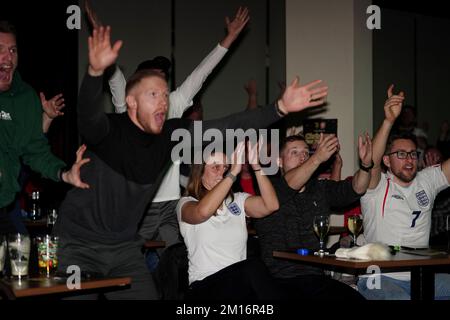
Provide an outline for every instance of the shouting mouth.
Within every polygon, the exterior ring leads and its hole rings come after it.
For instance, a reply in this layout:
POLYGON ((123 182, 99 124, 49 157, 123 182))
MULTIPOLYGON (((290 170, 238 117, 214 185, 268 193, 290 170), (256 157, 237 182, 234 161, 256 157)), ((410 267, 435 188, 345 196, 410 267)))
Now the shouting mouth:
POLYGON ((164 125, 165 119, 165 113, 161 112, 157 113, 156 113, 154 117, 156 124, 158 127, 162 127, 164 125))
POLYGON ((12 75, 13 69, 14 69, 12 64, 0 64, 0 82, 3 82, 10 83, 12 79, 12 75))

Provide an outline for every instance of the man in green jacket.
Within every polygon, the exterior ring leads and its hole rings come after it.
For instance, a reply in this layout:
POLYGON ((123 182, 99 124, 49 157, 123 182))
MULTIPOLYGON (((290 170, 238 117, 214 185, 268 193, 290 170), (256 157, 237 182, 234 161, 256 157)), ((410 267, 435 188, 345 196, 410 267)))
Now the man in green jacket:
POLYGON ((42 130, 42 105, 35 91, 26 83, 22 79, 17 71, 18 57, 15 28, 6 21, 0 21, 0 235, 16 231, 10 220, 8 214, 16 194, 20 189, 18 182, 18 177, 20 169, 20 160, 31 167, 31 169, 40 173, 45 177, 57 181, 62 181, 84 188, 88 187, 79 180, 79 167, 86 162, 79 157, 77 162, 70 171, 64 171, 66 164, 52 154, 42 130))

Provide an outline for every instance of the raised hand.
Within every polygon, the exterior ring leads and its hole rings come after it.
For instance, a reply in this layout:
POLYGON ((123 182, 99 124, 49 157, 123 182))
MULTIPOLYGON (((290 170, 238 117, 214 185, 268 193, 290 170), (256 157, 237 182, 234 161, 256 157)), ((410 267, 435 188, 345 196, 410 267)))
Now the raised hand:
POLYGON ((385 117, 386 120, 393 124, 400 114, 401 112, 403 103, 405 98, 404 93, 402 90, 398 95, 393 94, 393 90, 394 86, 395 85, 391 84, 388 89, 387 94, 388 94, 388 98, 385 103, 384 107, 385 117))
POLYGON ((314 157, 320 161, 322 163, 326 161, 338 150, 339 146, 339 142, 337 137, 333 134, 327 135, 325 137, 323 133, 320 133, 320 138, 318 142, 316 150, 314 153, 314 157))
POLYGON ((235 149, 233 153, 231 158, 232 160, 230 172, 234 175, 237 176, 240 172, 242 168, 242 164, 246 163, 245 162, 245 142, 240 142, 235 149))
POLYGON ((358 141, 358 147, 359 157, 363 166, 367 167, 371 166, 372 162, 372 142, 370 137, 368 133, 366 132, 364 137, 360 135, 359 134, 358 141))
POLYGON ((79 188, 84 189, 88 189, 89 185, 81 181, 80 172, 80 168, 85 164, 89 162, 90 160, 89 158, 83 159, 83 155, 86 150, 86 145, 81 145, 78 149, 76 153, 76 161, 72 166, 70 170, 63 173, 62 177, 64 182, 65 182, 79 188))
POLYGON ((93 35, 89 37, 88 41, 89 53, 89 69, 88 71, 91 76, 98 76, 102 75, 105 69, 114 63, 118 57, 119 51, 122 45, 122 41, 116 41, 114 45, 111 47, 110 33, 111 28, 108 26, 106 28, 102 27, 93 30, 93 35))
POLYGON ((247 23, 250 19, 249 15, 249 11, 247 7, 239 7, 234 19, 230 21, 229 17, 225 17, 225 22, 227 30, 227 36, 221 41, 221 45, 226 48, 229 48, 234 40, 236 39, 247 23))
POLYGON ((40 98, 44 113, 49 117, 47 118, 53 119, 59 116, 65 115, 60 110, 65 107, 64 101, 63 94, 59 94, 48 100, 47 101, 43 92, 40 92, 40 98))
POLYGON ((310 107, 319 106, 325 103, 325 98, 328 92, 328 87, 324 86, 318 86, 323 80, 317 80, 309 83, 303 86, 300 86, 298 77, 296 77, 291 84, 287 86, 282 96, 278 101, 278 105, 281 111, 286 114, 288 113, 301 111, 305 109, 310 107))

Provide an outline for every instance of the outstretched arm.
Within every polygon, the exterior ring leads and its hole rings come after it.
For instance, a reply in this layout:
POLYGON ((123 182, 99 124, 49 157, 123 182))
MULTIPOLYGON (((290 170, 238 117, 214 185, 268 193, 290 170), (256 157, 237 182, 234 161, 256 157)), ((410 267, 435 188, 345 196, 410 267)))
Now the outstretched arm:
POLYGON ((289 187, 295 190, 300 190, 306 184, 313 174, 322 163, 326 161, 337 151, 339 143, 337 138, 333 135, 329 135, 325 136, 321 134, 319 139, 318 146, 314 154, 304 163, 300 166, 286 172, 284 177, 289 187))
POLYGON ((90 143, 94 144, 98 143, 106 136, 109 131, 109 123, 107 117, 101 108, 102 90, 102 76, 105 70, 116 61, 122 42, 118 40, 112 47, 110 37, 110 27, 102 27, 93 30, 93 35, 89 37, 88 43, 89 53, 89 64, 88 71, 81 85, 78 103, 78 124, 81 135, 90 143))
POLYGON ((385 152, 387 142, 390 132, 395 121, 401 113, 402 107, 403 102, 405 97, 403 92, 401 92, 397 95, 394 95, 393 92, 394 85, 391 85, 388 89, 388 98, 385 103, 384 108, 385 118, 381 126, 376 133, 373 140, 373 158, 374 166, 371 172, 371 178, 369 186, 369 189, 374 189, 378 184, 380 180, 381 176, 381 163, 383 156, 385 152))
MULTIPOLYGON (((299 112, 311 107, 318 106, 324 103, 324 99, 327 94, 328 87, 322 86, 318 86, 322 80, 317 80, 302 86, 299 85, 298 77, 286 89, 282 96, 275 105, 269 105, 265 107, 252 110, 248 110, 222 118, 213 120, 202 121, 202 130, 213 129, 220 129, 224 134, 226 129, 240 128, 244 129, 253 128, 264 128, 277 121, 287 114, 295 112, 299 112)), ((191 134, 195 131, 192 123, 189 129, 191 134)))
POLYGON ((193 103, 192 101, 195 95, 198 93, 206 79, 226 54, 229 48, 242 31, 249 20, 248 9, 246 8, 239 8, 234 19, 231 22, 227 16, 226 18, 227 30, 227 35, 200 63, 177 89, 170 94, 170 105, 168 114, 168 118, 180 118, 185 110, 193 103))

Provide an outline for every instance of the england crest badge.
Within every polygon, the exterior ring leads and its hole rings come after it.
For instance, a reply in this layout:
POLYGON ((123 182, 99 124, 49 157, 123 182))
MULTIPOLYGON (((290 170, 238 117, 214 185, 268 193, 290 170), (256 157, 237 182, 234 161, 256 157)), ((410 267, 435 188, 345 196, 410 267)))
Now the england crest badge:
POLYGON ((233 202, 227 206, 230 212, 234 215, 239 216, 241 213, 241 211, 238 205, 234 202, 233 202))
POLYGON ((416 198, 419 206, 422 207, 427 207, 429 205, 430 201, 425 191, 423 190, 420 191, 416 193, 416 198))

